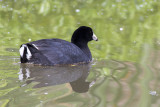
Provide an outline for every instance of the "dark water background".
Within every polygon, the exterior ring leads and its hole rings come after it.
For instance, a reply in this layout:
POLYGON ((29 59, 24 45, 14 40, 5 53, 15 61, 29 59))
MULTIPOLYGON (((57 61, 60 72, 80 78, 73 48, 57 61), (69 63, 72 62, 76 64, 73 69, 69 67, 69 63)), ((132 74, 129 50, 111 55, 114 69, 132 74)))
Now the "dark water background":
POLYGON ((160 78, 160 0, 134 0, 130 1, 126 0, 113 0, 115 1, 107 0, 77 0, 73 1, 69 0, 0 0, 0 106, 3 107, 160 107, 160 83, 159 85, 160 78), (21 65, 19 62, 19 46, 23 43, 46 38, 60 38, 69 41, 74 30, 81 25, 89 26, 92 27, 99 40, 98 42, 92 41, 89 45, 93 58, 94 58, 92 63, 87 65, 55 67, 46 67, 27 65, 21 65))

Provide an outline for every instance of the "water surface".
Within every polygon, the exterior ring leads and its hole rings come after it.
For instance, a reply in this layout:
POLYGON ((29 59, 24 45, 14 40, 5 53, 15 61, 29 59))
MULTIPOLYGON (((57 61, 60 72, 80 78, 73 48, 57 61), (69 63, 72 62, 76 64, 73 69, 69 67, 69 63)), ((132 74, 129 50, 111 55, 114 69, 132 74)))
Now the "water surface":
POLYGON ((76 1, 64 0, 59 1, 57 0, 15 0, 11 1, 7 0, 0 0, 0 82, 0 106, 3 107, 158 107, 160 104, 159 90, 160 70, 160 24, 160 10, 159 12, 160 2, 157 0, 144 0, 140 1, 116 0, 115 1, 103 0, 96 1, 90 0, 74 0, 76 1), (89 26, 92 27, 99 40, 98 42, 93 41, 89 43, 89 45, 93 58, 93 62, 87 65, 71 66, 47 67, 28 65, 19 63, 19 53, 18 51, 21 44, 39 39, 50 38, 60 38, 69 41, 74 30, 81 25, 89 26))

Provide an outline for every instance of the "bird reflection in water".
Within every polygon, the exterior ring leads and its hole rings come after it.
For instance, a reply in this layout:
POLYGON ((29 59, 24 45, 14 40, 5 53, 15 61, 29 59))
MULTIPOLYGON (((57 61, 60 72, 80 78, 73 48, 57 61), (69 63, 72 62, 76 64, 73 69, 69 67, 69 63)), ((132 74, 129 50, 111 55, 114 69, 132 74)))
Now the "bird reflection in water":
POLYGON ((67 83, 70 83, 71 86, 73 91, 80 93, 84 93, 88 91, 90 87, 94 82, 86 82, 86 78, 88 77, 91 65, 89 64, 85 64, 73 66, 55 66, 53 67, 39 66, 28 64, 21 64, 21 66, 19 74, 19 80, 26 80, 27 85, 28 84, 32 82, 39 82, 32 88, 37 88, 56 85, 67 83))

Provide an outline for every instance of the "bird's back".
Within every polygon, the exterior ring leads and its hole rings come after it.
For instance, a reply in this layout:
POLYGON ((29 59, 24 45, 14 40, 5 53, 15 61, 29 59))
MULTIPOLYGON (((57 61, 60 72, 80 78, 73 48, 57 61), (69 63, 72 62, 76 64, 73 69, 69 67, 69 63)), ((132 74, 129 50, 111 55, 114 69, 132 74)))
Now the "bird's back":
POLYGON ((45 65, 51 65, 66 64, 70 64, 82 62, 83 63, 89 62, 90 60, 87 56, 79 47, 72 43, 68 42, 64 40, 58 39, 44 39, 40 40, 32 42, 23 45, 22 44, 20 49, 21 57, 21 62, 23 63, 27 63, 25 62, 31 63, 45 65))

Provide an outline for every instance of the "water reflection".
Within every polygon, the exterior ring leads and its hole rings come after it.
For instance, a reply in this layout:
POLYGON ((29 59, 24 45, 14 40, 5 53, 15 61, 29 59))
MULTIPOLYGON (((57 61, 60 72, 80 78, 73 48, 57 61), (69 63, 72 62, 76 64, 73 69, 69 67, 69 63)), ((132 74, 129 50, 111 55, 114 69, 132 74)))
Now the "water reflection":
POLYGON ((32 82, 37 82, 39 83, 35 85, 34 88, 38 88, 43 87, 57 85, 66 83, 70 83, 71 86, 73 91, 80 93, 88 92, 90 85, 91 82, 87 82, 85 81, 89 74, 90 66, 91 68, 90 64, 81 65, 73 66, 56 66, 52 67, 36 66, 28 64, 21 64, 21 66, 19 74, 19 80, 24 81, 25 79, 26 83, 26 84, 30 84, 32 82))

